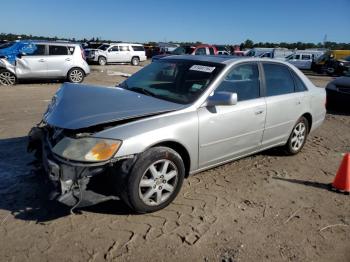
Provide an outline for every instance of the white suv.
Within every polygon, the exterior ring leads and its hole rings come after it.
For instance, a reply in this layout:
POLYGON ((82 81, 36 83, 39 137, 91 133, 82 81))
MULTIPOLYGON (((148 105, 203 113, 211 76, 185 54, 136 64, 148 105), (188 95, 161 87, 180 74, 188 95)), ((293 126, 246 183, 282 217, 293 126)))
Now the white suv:
POLYGON ((105 65, 108 63, 130 63, 133 65, 139 65, 140 61, 145 61, 147 58, 145 52, 144 46, 140 44, 122 43, 110 43, 102 44, 102 45, 96 49, 85 49, 85 54, 87 61, 93 62, 97 62, 101 65, 105 65))

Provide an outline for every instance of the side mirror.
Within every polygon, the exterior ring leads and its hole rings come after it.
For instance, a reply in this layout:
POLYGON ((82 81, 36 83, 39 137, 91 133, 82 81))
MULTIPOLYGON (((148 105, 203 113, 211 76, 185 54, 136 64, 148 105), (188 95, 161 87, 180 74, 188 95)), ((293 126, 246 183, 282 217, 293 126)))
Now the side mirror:
POLYGON ((223 105, 223 106, 228 105, 236 105, 238 100, 237 93, 223 92, 213 92, 215 93, 211 96, 209 96, 205 105, 208 107, 223 105))

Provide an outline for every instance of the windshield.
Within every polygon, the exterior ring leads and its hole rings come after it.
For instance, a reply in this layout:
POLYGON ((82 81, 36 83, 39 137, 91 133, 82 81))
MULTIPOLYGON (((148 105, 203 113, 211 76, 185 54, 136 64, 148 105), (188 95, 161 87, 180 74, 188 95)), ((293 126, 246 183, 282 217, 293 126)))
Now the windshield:
POLYGON ((9 43, 5 43, 0 45, 0 49, 2 49, 7 48, 11 46, 16 42, 7 42, 9 43))
POLYGON ((100 46, 99 45, 98 49, 105 51, 111 46, 107 44, 104 44, 100 46))
POLYGON ((120 87, 154 97, 181 104, 189 104, 195 101, 206 89, 211 82, 221 70, 225 66, 221 64, 211 63, 207 63, 196 61, 174 61, 166 60, 152 63, 136 73, 122 83, 120 87))
POLYGON ((350 56, 346 56, 348 57, 343 58, 343 60, 348 61, 350 62, 350 56))
POLYGON ((176 55, 179 55, 186 54, 186 50, 182 47, 177 47, 176 49, 169 53, 176 55))

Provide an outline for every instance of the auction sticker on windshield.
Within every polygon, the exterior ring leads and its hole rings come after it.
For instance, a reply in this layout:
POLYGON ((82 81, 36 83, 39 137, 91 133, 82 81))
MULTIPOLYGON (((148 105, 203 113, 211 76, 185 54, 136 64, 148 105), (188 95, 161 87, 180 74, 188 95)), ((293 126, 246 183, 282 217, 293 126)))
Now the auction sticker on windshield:
POLYGON ((215 67, 206 66, 200 65, 195 65, 191 66, 190 70, 204 72, 208 73, 212 73, 215 69, 215 67))

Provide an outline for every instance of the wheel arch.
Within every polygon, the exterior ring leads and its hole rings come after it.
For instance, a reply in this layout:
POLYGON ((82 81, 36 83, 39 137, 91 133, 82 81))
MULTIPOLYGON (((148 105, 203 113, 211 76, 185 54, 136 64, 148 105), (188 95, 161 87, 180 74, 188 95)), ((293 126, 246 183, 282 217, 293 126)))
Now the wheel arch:
POLYGON ((309 128, 308 130, 309 134, 312 127, 312 115, 308 112, 306 113, 305 113, 301 116, 304 117, 307 119, 308 123, 308 128, 309 128))
POLYGON ((75 69, 79 69, 83 71, 84 73, 84 77, 87 75, 84 69, 78 66, 77 66, 70 68, 67 72, 66 77, 68 78, 70 72, 75 69))
POLYGON ((185 167, 185 177, 186 179, 189 175, 189 173, 191 165, 191 160, 190 155, 188 151, 185 146, 184 147, 181 143, 174 141, 169 141, 163 141, 156 144, 152 145, 148 148, 147 149, 156 147, 161 146, 170 148, 177 152, 181 157, 184 163, 185 167))

